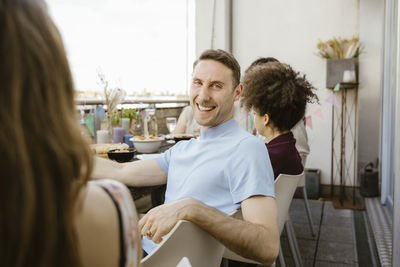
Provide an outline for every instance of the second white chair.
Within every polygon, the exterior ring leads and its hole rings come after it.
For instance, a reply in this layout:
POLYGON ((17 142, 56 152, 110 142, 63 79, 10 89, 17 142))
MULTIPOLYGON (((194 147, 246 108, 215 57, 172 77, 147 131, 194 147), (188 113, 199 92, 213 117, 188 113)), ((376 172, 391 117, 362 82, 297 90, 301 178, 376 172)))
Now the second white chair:
MULTIPOLYGON (((288 228, 292 227, 288 216, 289 208, 300 179, 305 175, 304 173, 297 175, 291 175, 281 174, 276 178, 275 183, 275 197, 277 206, 278 214, 278 221, 279 233, 281 234, 287 220, 289 221, 289 225, 286 227, 289 241, 291 248, 292 253, 297 267, 302 265, 301 257, 298 251, 297 241, 293 230, 288 228)), ((252 260, 244 258, 240 256, 226 248, 225 247, 224 258, 243 262, 260 264, 252 260)), ((280 259, 281 266, 285 266, 285 264, 282 253, 282 250, 280 250, 279 261, 280 259)), ((241 218, 241 211, 232 215, 236 218, 241 218)))
POLYGON ((185 256, 193 267, 201 267, 205 266, 214 267, 219 267, 221 262, 224 249, 223 245, 208 233, 193 223, 184 220, 180 220, 157 248, 144 258, 142 259, 141 264, 142 267, 157 267, 161 266, 166 267, 176 267, 185 256))

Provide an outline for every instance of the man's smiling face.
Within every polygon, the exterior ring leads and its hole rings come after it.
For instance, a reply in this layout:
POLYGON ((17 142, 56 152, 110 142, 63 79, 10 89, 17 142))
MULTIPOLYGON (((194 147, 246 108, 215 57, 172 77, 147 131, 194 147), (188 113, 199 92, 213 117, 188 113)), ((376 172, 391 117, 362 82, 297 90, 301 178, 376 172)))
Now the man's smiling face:
POLYGON ((197 64, 194 69, 190 94, 191 104, 193 108, 196 121, 201 125, 204 130, 214 127, 232 118, 233 116, 233 107, 234 101, 238 99, 241 93, 241 85, 239 85, 235 88, 233 88, 233 81, 232 70, 223 64, 214 60, 208 59, 206 60, 200 60, 197 64))

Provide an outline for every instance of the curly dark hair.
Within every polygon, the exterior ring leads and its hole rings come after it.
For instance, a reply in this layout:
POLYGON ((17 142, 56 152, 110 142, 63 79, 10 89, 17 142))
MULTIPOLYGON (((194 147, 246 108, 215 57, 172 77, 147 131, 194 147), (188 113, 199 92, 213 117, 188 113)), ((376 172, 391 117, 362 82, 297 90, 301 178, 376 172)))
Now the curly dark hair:
POLYGON ((315 88, 306 80, 305 75, 301 76, 299 72, 295 72, 289 65, 278 62, 270 62, 266 64, 253 65, 247 69, 243 78, 243 83, 244 89, 242 94, 241 103, 248 111, 252 109, 259 115, 268 114, 274 126, 280 131, 290 130, 294 125, 304 117, 307 103, 318 102, 318 98, 314 93, 315 88))

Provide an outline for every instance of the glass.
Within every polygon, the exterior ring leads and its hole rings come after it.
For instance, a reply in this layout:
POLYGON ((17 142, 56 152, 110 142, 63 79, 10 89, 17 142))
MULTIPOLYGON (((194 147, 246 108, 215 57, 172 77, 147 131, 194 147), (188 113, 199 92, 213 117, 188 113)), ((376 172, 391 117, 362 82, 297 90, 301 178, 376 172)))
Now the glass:
POLYGON ((146 108, 146 111, 144 121, 144 135, 145 137, 154 136, 158 136, 158 128, 156 114, 156 110, 155 105, 151 105, 150 107, 146 108))
POLYGON ((177 122, 175 117, 167 117, 166 120, 166 124, 169 131, 169 133, 173 134, 172 133, 174 130, 176 126, 176 124, 177 122))

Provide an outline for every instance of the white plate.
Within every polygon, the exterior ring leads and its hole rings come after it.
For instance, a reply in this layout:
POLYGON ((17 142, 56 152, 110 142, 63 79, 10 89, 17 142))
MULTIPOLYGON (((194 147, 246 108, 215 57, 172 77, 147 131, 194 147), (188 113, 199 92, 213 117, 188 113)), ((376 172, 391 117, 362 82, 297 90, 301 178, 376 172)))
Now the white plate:
POLYGON ((140 160, 146 159, 155 158, 159 155, 161 154, 158 153, 154 153, 156 154, 140 154, 135 157, 138 158, 140 160))

